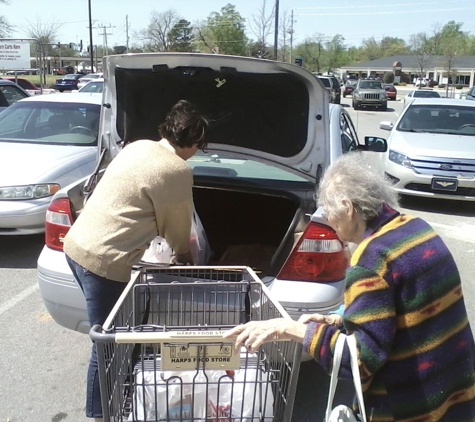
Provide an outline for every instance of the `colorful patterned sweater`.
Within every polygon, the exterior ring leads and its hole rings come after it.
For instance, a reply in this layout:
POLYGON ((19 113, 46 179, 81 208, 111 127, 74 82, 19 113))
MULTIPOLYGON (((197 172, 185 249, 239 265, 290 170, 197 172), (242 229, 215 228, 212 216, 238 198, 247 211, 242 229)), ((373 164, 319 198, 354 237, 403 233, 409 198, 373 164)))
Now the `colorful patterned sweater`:
MULTIPOLYGON (((402 215, 385 205, 379 217, 369 223, 364 240, 354 253, 346 277, 344 328, 349 333, 355 333, 358 345, 360 369, 368 420, 375 422, 380 421, 428 422, 439 421, 456 422, 475 421, 475 348, 463 298, 460 277, 452 255, 442 240, 428 224, 419 218, 402 215)), ((340 332, 339 328, 318 323, 308 323, 303 346, 330 374, 335 343, 340 332)), ((351 378, 349 354, 347 348, 343 355, 340 377, 351 378)))

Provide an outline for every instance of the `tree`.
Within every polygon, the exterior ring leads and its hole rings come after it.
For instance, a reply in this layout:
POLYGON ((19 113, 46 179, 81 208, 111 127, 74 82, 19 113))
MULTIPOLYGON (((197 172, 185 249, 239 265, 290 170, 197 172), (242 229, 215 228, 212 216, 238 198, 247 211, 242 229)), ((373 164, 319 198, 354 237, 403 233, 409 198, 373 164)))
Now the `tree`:
POLYGON ((297 55, 304 57, 304 67, 311 71, 315 72, 320 73, 323 67, 322 56, 325 51, 325 44, 326 36, 321 33, 317 33, 312 37, 304 39, 304 42, 297 47, 296 50, 297 55))
POLYGON ((127 51, 127 46, 122 46, 118 45, 120 46, 114 46, 113 49, 113 54, 125 54, 127 51))
POLYGON ((346 48, 344 44, 344 38, 341 34, 336 34, 331 40, 326 42, 326 55, 325 53, 327 72, 332 73, 335 69, 343 65, 344 55, 346 48))
POLYGON ((391 37, 385 36, 379 41, 372 37, 367 39, 363 39, 361 48, 363 56, 368 60, 374 60, 383 57, 387 57, 400 54, 406 54, 408 49, 405 41, 399 38, 395 37, 391 37))
POLYGON ((170 45, 171 41, 169 35, 173 28, 180 22, 181 18, 175 10, 169 9, 169 10, 162 12, 153 11, 150 22, 147 28, 139 33, 139 37, 144 41, 145 50, 163 52, 170 51, 170 45))
POLYGON ((184 19, 180 19, 170 31, 168 34, 170 51, 181 52, 193 52, 193 44, 194 38, 193 29, 190 22, 184 19))
POLYGON ((262 0, 262 5, 258 10, 258 14, 252 16, 251 20, 249 25, 251 30, 257 38, 255 43, 255 47, 257 47, 257 53, 258 57, 267 57, 269 53, 267 42, 267 39, 272 29, 273 25, 273 21, 275 6, 272 9, 269 14, 267 14, 266 5, 267 7, 266 0, 262 0))
MULTIPOLYGON (((9 23, 6 17, 4 16, 0 16, 0 37, 7 37, 11 35, 13 28, 9 23)), ((0 4, 5 4, 5 5, 9 4, 9 0, 0 0, 0 4)))
POLYGON ((395 79, 395 75, 393 71, 388 71, 384 73, 383 78, 383 82, 387 84, 393 84, 395 79))
MULTIPOLYGON (((410 44, 411 50, 413 57, 413 67, 418 69, 420 78, 424 76, 427 68, 431 59, 431 56, 429 52, 430 46, 427 35, 423 32, 411 35, 410 40, 410 44)), ((419 88, 421 88, 422 84, 419 84, 419 88)))
POLYGON ((36 41, 36 46, 32 47, 36 49, 37 58, 39 63, 40 73, 42 75, 43 83, 46 84, 46 55, 53 56, 55 55, 54 46, 58 43, 57 38, 58 32, 62 25, 63 24, 55 21, 44 23, 38 15, 36 18, 36 22, 26 21, 27 25, 24 30, 28 37, 36 41))
POLYGON ((292 32, 293 30, 292 25, 291 18, 288 14, 287 9, 281 14, 279 27, 280 35, 280 48, 278 60, 285 62, 290 61, 289 56, 293 55, 292 54, 291 50, 293 46, 291 40, 293 40, 293 36, 292 32))
POLYGON ((220 12, 212 12, 204 23, 198 24, 196 28, 198 43, 200 50, 217 53, 235 55, 246 56, 248 49, 248 41, 245 32, 245 20, 236 9, 234 5, 228 4, 221 8, 220 12))

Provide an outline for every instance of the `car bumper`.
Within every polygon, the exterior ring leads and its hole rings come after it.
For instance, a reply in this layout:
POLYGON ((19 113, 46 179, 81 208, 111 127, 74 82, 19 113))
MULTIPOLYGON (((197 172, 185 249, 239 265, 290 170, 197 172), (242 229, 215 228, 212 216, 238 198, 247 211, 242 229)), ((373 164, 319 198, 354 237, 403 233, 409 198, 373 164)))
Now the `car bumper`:
POLYGON ((393 187, 399 194, 442 199, 470 201, 475 201, 475 179, 451 178, 446 178, 449 180, 457 180, 457 189, 453 191, 432 188, 434 176, 418 174, 412 170, 391 162, 386 161, 385 170, 387 174, 394 184, 393 187))
POLYGON ((45 245, 38 259, 37 270, 37 276, 40 290, 43 300, 48 311, 57 324, 67 328, 87 334, 90 328, 86 311, 86 303, 81 290, 75 281, 63 252, 52 250, 45 245))
POLYGON ((387 95, 388 99, 396 100, 395 99, 397 98, 397 94, 396 93, 388 92, 387 95))
POLYGON ((387 100, 366 99, 363 98, 354 97, 353 95, 355 102, 362 106, 381 107, 387 106, 387 100))
POLYGON ((21 200, 13 201, 0 201, 0 235, 25 235, 36 234, 44 232, 45 226, 45 218, 47 209, 52 197, 42 198, 43 199, 25 201, 21 200))

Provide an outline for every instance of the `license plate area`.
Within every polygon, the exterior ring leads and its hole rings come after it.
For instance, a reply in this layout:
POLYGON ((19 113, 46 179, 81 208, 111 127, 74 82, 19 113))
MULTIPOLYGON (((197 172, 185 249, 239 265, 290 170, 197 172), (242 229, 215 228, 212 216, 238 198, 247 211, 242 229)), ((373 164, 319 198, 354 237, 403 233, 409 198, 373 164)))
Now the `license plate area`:
POLYGON ((457 179, 445 178, 434 178, 433 177, 431 186, 433 190, 444 191, 449 191, 453 192, 457 190, 458 186, 458 181, 457 179))

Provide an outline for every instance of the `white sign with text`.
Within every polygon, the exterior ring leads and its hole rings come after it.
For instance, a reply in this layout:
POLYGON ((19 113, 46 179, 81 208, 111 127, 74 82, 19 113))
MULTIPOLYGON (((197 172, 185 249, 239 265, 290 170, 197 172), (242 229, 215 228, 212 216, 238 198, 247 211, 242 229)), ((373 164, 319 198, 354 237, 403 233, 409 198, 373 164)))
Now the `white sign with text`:
POLYGON ((27 69, 31 69, 30 54, 30 43, 23 41, 12 41, 0 40, 0 69, 16 70, 27 69))

